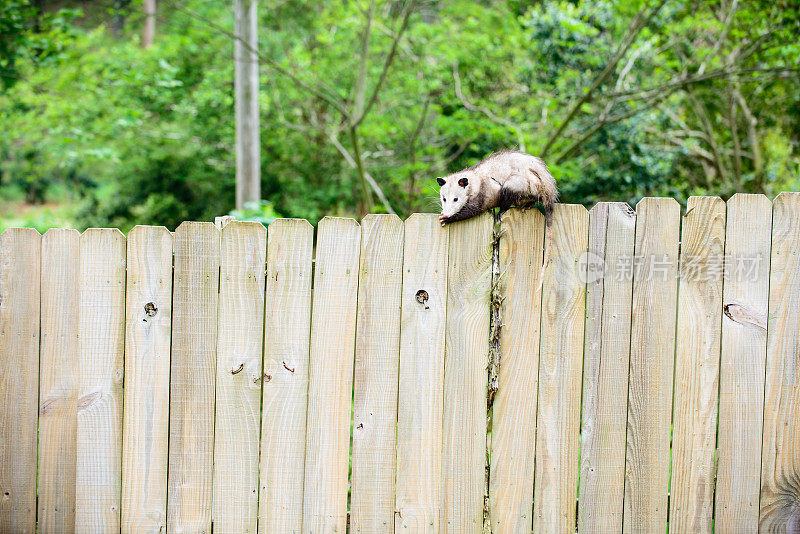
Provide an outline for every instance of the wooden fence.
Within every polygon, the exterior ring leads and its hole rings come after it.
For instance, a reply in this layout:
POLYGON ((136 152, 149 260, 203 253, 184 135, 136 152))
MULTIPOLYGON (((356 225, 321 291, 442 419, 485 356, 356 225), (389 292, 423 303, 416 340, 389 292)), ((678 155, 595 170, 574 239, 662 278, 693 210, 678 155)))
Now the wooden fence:
POLYGON ((315 230, 304 220, 282 219, 266 228, 257 223, 183 223, 173 234, 162 227, 137 226, 125 237, 115 229, 55 230, 7 229, 0 240, 0 532, 201 532, 314 532, 564 532, 758 532, 799 532, 800 524, 800 193, 783 193, 772 202, 762 195, 690 198, 685 216, 673 199, 646 198, 633 210, 626 204, 558 205, 552 228, 552 254, 539 289, 545 228, 540 212, 511 210, 502 218, 498 240, 491 215, 440 228, 433 214, 415 214, 404 222, 393 216, 368 216, 362 222, 326 217, 315 230))

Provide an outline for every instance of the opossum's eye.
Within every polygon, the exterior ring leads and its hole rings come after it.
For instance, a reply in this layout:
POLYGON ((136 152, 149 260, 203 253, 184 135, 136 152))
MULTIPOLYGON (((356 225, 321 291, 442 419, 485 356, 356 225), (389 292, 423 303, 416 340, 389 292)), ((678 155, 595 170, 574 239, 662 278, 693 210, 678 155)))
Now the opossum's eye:
POLYGON ((466 187, 468 184, 468 179, 466 178, 462 178, 458 180, 458 185, 462 187, 466 187))
POLYGON ((456 202, 458 201, 458 198, 454 198, 453 201, 456 202))
POLYGON ((441 186, 445 185, 446 181, 442 178, 441 177, 437 177, 436 179, 438 184, 441 186))

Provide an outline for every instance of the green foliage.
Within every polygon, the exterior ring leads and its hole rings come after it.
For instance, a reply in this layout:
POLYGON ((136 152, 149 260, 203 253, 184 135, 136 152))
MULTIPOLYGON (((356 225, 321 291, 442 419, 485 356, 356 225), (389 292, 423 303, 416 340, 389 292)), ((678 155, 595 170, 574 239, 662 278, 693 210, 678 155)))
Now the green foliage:
POLYGON ((238 221, 252 221, 259 222, 265 225, 265 226, 281 216, 275 209, 271 202, 263 200, 259 202, 249 202, 244 204, 244 209, 231 211, 230 215, 234 216, 238 221))
MULTIPOLYGON (((657 13, 645 2, 545 0, 541 2, 411 2, 406 0, 377 1, 371 25, 366 25, 370 6, 364 2, 314 2, 299 0, 260 7, 262 203, 237 213, 237 218, 267 221, 278 214, 317 220, 326 215, 355 215, 364 201, 357 157, 388 199, 388 208, 371 192, 371 211, 437 211, 436 177, 460 169, 501 148, 518 147, 545 157, 559 182, 564 202, 588 203, 611 199, 635 202, 644 195, 730 195, 737 191, 775 193, 783 189, 800 189, 800 79, 796 59, 800 54, 800 15, 796 6, 763 1, 734 3, 669 0, 657 13), (642 6, 647 20, 616 63, 609 63, 632 29, 642 6), (608 76, 593 84, 608 65, 608 76)), ((140 3, 81 2, 86 14, 70 10, 40 13, 26 0, 6 0, 0 10, 0 196, 27 205, 58 202, 72 210, 53 217, 52 224, 130 227, 135 224, 163 224, 173 229, 184 219, 210 220, 233 209, 235 183, 232 16, 230 4, 198 0, 161 1, 155 45, 145 50, 139 46, 140 3)))

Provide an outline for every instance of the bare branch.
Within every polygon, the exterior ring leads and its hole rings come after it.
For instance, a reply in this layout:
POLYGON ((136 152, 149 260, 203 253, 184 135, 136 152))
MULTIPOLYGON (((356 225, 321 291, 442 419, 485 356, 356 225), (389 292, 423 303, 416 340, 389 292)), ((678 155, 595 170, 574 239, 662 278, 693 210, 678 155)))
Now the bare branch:
POLYGON ((593 98, 595 92, 605 81, 622 58, 628 51, 643 30, 666 2, 666 0, 661 0, 650 12, 646 17, 644 13, 647 8, 647 2, 635 16, 630 28, 622 42, 615 53, 582 96, 575 101, 561 124, 547 140, 541 152, 542 157, 546 156, 553 144, 561 135, 568 125, 574 118, 582 106, 593 98))
POLYGON ((556 159, 556 163, 561 163, 564 161, 587 141, 606 125, 622 121, 648 110, 656 106, 676 91, 672 91, 655 97, 643 105, 619 114, 607 118, 606 114, 594 123, 594 125, 575 141, 560 155, 556 159))
POLYGON ((525 148, 524 139, 521 131, 519 127, 507 120, 497 116, 492 111, 485 107, 476 105, 469 102, 462 92, 461 81, 458 69, 458 64, 454 62, 453 67, 454 86, 456 95, 464 106, 466 108, 471 111, 481 112, 494 122, 507 127, 511 129, 515 132, 519 146, 519 150, 524 152, 525 148))
POLYGON ((722 43, 727 37, 733 17, 738 5, 738 0, 731 0, 731 6, 727 16, 723 24, 723 31, 719 38, 716 41, 711 51, 702 62, 697 71, 697 75, 702 75, 705 71, 708 59, 714 57, 719 49, 722 43))
POLYGON ((738 87, 738 83, 734 87, 734 95, 742 110, 748 129, 748 135, 753 155, 753 162, 756 173, 760 174, 763 168, 763 161, 761 153, 759 141, 756 128, 757 124, 757 120, 747 105, 745 100, 738 87))
POLYGON ((388 55, 386 56, 380 76, 362 112, 351 119, 351 125, 357 126, 361 123, 377 100, 380 91, 387 77, 389 69, 393 62, 396 56, 398 46, 401 38, 408 26, 409 19, 416 0, 408 0, 402 15, 402 19, 400 27, 394 36, 392 44, 388 55))
MULTIPOLYGON (((391 214, 397 214, 391 206, 387 198, 375 180, 368 172, 364 171, 364 176, 371 187, 380 200, 387 212, 391 214)), ((357 169, 357 164, 354 158, 332 133, 327 133, 328 138, 337 149, 350 166, 354 169, 357 169)))
POLYGON ((354 88, 355 93, 352 117, 363 117, 364 112, 366 80, 366 69, 368 61, 369 51, 369 45, 376 4, 375 0, 371 0, 366 16, 366 22, 362 39, 361 55, 359 63, 358 73, 354 88))
POLYGON ((730 66, 716 70, 707 72, 701 75, 690 76, 685 74, 677 79, 654 86, 610 93, 605 96, 622 100, 626 97, 641 99, 649 98, 651 94, 676 88, 686 87, 690 85, 714 79, 723 78, 734 77, 747 74, 759 73, 766 74, 773 73, 777 74, 784 73, 795 73, 800 72, 800 69, 792 67, 750 68, 735 69, 730 66))
POLYGON ((343 116, 348 117, 349 113, 339 99, 325 93, 311 86, 283 67, 273 60, 261 54, 238 36, 216 23, 184 7, 178 3, 174 3, 172 7, 206 24, 213 29, 241 43, 245 49, 254 54, 262 62, 274 70, 290 79, 301 88, 323 100, 339 111, 343 116))

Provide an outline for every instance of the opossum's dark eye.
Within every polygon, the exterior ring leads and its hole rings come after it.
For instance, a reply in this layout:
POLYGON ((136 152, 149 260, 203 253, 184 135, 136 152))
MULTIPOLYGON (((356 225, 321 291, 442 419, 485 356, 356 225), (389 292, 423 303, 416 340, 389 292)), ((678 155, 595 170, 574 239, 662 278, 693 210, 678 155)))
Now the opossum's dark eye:
POLYGON ((458 198, 454 198, 453 201, 456 202, 458 201, 458 198))

